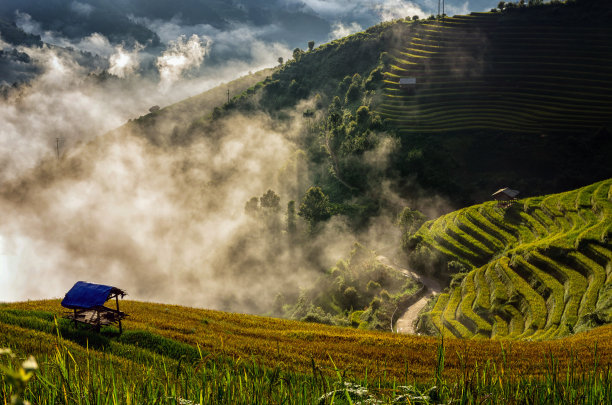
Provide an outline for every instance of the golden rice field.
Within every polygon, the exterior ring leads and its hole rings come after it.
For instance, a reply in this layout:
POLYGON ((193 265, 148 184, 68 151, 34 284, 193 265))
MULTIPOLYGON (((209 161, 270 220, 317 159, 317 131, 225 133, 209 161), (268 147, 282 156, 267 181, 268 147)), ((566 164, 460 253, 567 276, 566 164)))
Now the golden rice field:
MULTIPOLYGON (((140 330, 199 347, 205 355, 253 361, 265 366, 278 367, 291 372, 306 373, 312 372, 313 364, 324 372, 332 373, 334 369, 332 362, 347 376, 355 378, 383 378, 388 381, 430 381, 437 362, 436 357, 440 339, 435 337, 401 335, 385 332, 359 330, 257 316, 126 300, 121 308, 130 315, 124 326, 125 331, 140 330)), ((444 375, 451 379, 489 364, 509 377, 544 376, 549 373, 552 357, 561 371, 569 367, 577 373, 593 369, 596 361, 603 370, 612 364, 612 324, 591 331, 560 339, 540 342, 478 339, 474 340, 444 339, 445 351, 444 375)), ((54 335, 0 322, 0 347, 10 347, 19 352, 36 355, 53 351, 56 344, 54 335)), ((10 310, 51 312, 61 317, 62 309, 58 300, 45 300, 0 305, 0 313, 10 310)), ((72 345, 73 350, 79 350, 78 346, 72 345)))

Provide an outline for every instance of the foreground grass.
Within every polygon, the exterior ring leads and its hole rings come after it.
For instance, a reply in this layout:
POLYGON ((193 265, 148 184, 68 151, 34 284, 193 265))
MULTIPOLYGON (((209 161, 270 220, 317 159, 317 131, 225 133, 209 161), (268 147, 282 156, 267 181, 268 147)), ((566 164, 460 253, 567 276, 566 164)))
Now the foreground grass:
POLYGON ((535 342, 445 339, 443 343, 437 338, 399 335, 331 327, 269 318, 127 301, 123 307, 131 316, 121 337, 111 329, 98 336, 85 330, 75 331, 65 320, 52 318, 62 313, 57 301, 38 301, 0 306, 0 347, 9 347, 17 357, 0 356, 4 374, 0 383, 0 403, 7 404, 18 390, 8 370, 18 370, 22 360, 32 353, 37 358, 39 367, 23 392, 22 397, 34 404, 171 403, 358 403, 370 399, 386 403, 402 400, 414 402, 422 396, 426 403, 446 403, 453 398, 465 403, 608 403, 612 398, 610 327, 599 328, 591 332, 555 341, 535 342))

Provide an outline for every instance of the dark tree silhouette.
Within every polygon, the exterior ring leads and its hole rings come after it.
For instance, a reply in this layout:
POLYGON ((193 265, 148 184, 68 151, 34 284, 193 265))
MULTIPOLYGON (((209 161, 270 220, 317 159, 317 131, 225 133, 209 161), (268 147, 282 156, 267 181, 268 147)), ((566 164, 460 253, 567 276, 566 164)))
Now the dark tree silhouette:
POLYGON ((262 208, 270 209, 277 212, 280 208, 280 197, 272 190, 270 189, 260 197, 259 201, 262 208))
POLYGON ((322 191, 319 187, 310 187, 306 193, 299 208, 298 215, 308 221, 312 227, 331 216, 329 199, 322 191))

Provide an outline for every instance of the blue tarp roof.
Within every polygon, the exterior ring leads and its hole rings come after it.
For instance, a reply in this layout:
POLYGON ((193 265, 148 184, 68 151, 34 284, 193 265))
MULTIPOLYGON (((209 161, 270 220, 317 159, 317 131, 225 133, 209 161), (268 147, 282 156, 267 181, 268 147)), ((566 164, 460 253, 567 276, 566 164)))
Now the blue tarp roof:
POLYGON ((60 305, 64 307, 72 309, 85 309, 103 305, 108 299, 110 293, 115 287, 78 281, 66 294, 60 305))

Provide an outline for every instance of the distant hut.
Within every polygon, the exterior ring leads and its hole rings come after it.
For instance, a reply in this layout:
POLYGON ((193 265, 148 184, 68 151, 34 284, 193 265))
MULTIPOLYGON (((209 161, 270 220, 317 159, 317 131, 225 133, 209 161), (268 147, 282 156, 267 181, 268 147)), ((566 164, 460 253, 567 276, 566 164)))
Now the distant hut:
POLYGON ((505 208, 511 205, 515 200, 516 202, 517 197, 520 192, 518 190, 514 190, 509 188, 503 188, 492 194, 493 198, 498 201, 498 205, 505 208))
POLYGON ((399 81, 399 87, 401 90, 405 92, 414 94, 416 87, 417 79, 414 77, 401 77, 399 81))
POLYGON ((74 321, 76 328, 79 322, 92 326, 94 329, 99 331, 101 326, 107 326, 113 324, 118 324, 121 333, 122 327, 121 320, 128 315, 119 310, 119 296, 124 297, 126 292, 116 287, 109 286, 78 281, 66 294, 60 305, 73 311, 66 315, 65 317, 74 321), (114 298, 116 302, 116 310, 104 306, 105 302, 114 298))

